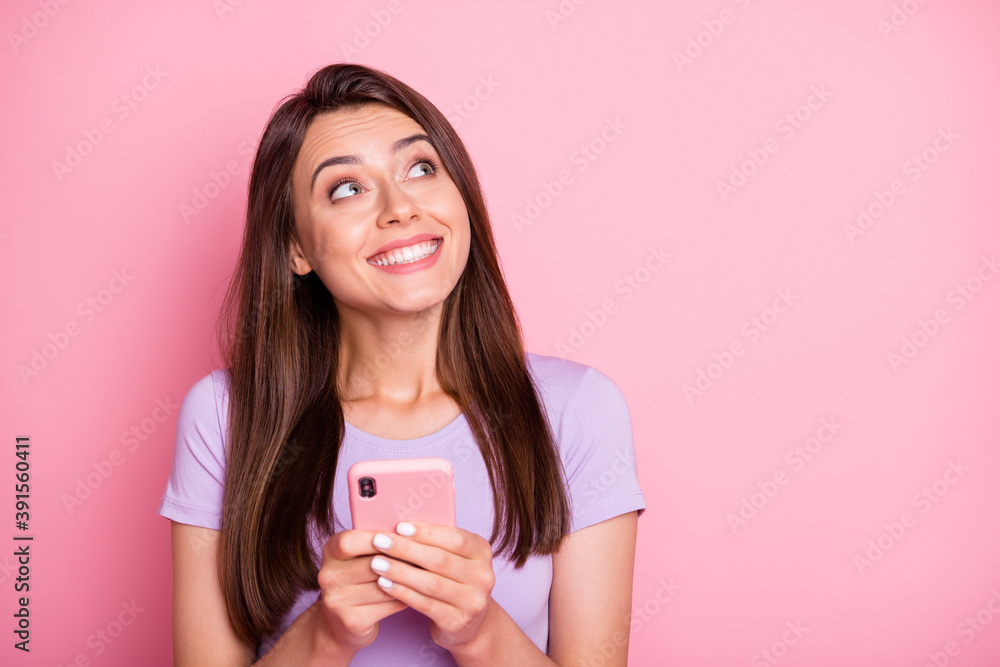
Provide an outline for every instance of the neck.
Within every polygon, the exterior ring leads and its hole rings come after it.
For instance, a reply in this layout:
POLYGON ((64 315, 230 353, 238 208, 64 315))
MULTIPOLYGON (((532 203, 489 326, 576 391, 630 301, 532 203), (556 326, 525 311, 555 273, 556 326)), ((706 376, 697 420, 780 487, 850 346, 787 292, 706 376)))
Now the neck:
POLYGON ((419 313, 369 313, 340 308, 340 371, 338 379, 339 393, 343 402, 357 402, 374 401, 380 403, 412 404, 441 393, 436 371, 436 360, 443 305, 439 303, 419 313))

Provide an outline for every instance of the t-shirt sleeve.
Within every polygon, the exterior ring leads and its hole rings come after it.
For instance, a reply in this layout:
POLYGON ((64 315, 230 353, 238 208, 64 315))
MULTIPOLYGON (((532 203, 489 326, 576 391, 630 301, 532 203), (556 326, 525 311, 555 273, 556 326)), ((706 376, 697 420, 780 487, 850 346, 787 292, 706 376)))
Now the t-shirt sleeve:
POLYGON ((624 396, 613 380, 593 368, 588 367, 571 402, 566 428, 569 442, 563 448, 563 461, 571 495, 571 532, 581 529, 631 511, 638 510, 640 517, 647 507, 637 476, 635 451, 630 414, 624 396))
POLYGON ((179 411, 172 469, 159 510, 160 515, 178 522, 219 530, 221 515, 225 464, 224 445, 225 422, 221 415, 220 404, 226 400, 223 372, 217 371, 199 380, 190 390, 183 401, 179 411))

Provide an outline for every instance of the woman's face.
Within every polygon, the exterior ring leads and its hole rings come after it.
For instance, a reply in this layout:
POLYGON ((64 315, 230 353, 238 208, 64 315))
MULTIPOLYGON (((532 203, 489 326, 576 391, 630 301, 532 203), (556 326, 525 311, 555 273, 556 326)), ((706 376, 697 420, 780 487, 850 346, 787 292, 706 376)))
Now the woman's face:
POLYGON ((381 104, 369 104, 357 109, 344 109, 315 116, 308 128, 293 171, 294 211, 299 242, 292 243, 291 259, 294 272, 303 275, 314 269, 341 310, 345 307, 367 311, 418 312, 446 300, 465 268, 470 246, 470 225, 468 213, 460 193, 422 127, 409 116, 381 104))

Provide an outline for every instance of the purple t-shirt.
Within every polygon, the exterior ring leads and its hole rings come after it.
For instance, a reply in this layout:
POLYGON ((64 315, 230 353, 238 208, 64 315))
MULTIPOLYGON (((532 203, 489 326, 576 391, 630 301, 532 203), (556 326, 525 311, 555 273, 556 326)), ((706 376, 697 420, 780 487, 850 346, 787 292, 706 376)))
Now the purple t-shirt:
MULTIPOLYGON (((637 479, 630 414, 622 393, 612 380, 592 367, 562 358, 526 353, 527 366, 556 439, 568 481, 571 507, 571 532, 634 510, 645 511, 645 501, 637 479)), ((199 380, 184 398, 179 414, 173 466, 158 513, 174 521, 218 530, 220 524, 225 466, 225 447, 228 406, 228 372, 219 369, 199 380)), ((493 525, 493 496, 484 462, 464 413, 435 434, 408 440, 393 440, 372 436, 346 423, 346 435, 339 454, 333 494, 337 526, 352 527, 346 491, 346 471, 356 461, 419 457, 443 457, 453 464, 458 526, 489 539, 493 525)), ((552 577, 552 556, 532 556, 520 570, 502 557, 494 558, 495 584, 492 597, 544 653, 548 646, 548 599, 552 577)), ((455 665, 451 655, 432 641, 427 617, 409 608, 381 620, 377 640, 357 653, 351 665, 455 665)), ((319 592, 303 590, 276 634, 260 642, 258 657, 263 656, 302 612, 316 601, 319 592)), ((313 538, 317 561, 324 540, 313 538)))

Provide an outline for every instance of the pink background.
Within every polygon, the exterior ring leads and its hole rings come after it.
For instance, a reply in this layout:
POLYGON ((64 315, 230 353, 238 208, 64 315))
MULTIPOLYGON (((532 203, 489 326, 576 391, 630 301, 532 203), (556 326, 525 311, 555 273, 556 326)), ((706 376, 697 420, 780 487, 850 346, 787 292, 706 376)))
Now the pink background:
POLYGON ((1000 387, 997 166, 1000 151, 1000 7, 990 0, 797 2, 727 1, 668 3, 547 1, 542 3, 239 1, 153 3, 17 1, 3 3, 4 218, 0 222, 0 282, 3 304, 0 542, 13 544, 13 437, 31 435, 31 654, 12 650, 13 545, 0 548, 0 662, 11 664, 167 665, 170 660, 169 522, 155 514, 171 463, 177 404, 195 381, 217 366, 214 320, 240 241, 250 149, 275 105, 325 63, 347 60, 382 68, 413 86, 450 115, 479 168, 505 269, 531 351, 579 360, 613 377, 629 401, 648 512, 640 521, 630 659, 636 665, 1000 665, 1000 451, 997 446, 1000 387), (861 206, 878 217, 852 231, 861 206))

